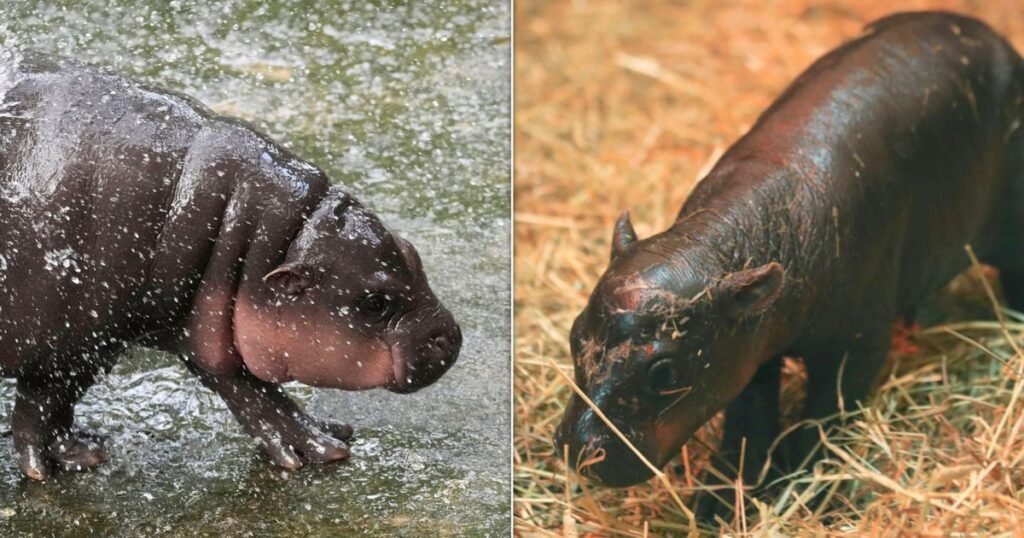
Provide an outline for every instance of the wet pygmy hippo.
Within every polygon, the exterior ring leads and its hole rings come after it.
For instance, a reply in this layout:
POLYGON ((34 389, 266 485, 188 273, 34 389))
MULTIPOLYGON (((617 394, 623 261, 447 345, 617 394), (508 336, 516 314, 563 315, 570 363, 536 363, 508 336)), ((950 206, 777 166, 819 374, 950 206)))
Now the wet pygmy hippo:
POLYGON ((104 458, 102 439, 73 427, 74 404, 130 343, 177 353, 205 385, 219 394, 247 432, 256 438, 275 464, 288 468, 347 458, 351 427, 311 419, 290 400, 279 384, 293 379, 310 385, 354 390, 378 387, 409 393, 437 380, 455 362, 462 342, 459 326, 429 288, 416 250, 349 194, 331 185, 324 173, 241 121, 218 116, 191 98, 162 91, 58 56, 6 52, 0 69, 0 374, 18 379, 12 434, 22 472, 30 478, 45 479, 56 468, 79 470, 96 467, 104 458))
MULTIPOLYGON (((663 466, 711 416, 725 409, 725 430, 716 465, 729 478, 742 466, 745 485, 756 483, 778 429, 781 357, 803 357, 809 378, 803 417, 819 420, 837 414, 839 397, 852 410, 871 390, 889 349, 893 321, 969 266, 965 245, 971 245, 981 260, 998 268, 1009 305, 1024 311, 1024 135, 1019 128, 1024 112, 1024 61, 1006 41, 978 20, 946 13, 901 13, 870 24, 865 34, 822 57, 800 76, 697 185, 669 229, 639 241, 626 214, 615 224, 610 264, 570 332, 577 384, 653 464, 663 466), (738 456, 745 437, 745 461, 738 456)), ((572 397, 554 442, 568 445, 570 462, 597 461, 581 469, 584 475, 609 486, 626 486, 648 479, 652 474, 579 397, 572 397)), ((793 437, 785 460, 795 463, 814 452, 818 431, 809 427, 793 437)))

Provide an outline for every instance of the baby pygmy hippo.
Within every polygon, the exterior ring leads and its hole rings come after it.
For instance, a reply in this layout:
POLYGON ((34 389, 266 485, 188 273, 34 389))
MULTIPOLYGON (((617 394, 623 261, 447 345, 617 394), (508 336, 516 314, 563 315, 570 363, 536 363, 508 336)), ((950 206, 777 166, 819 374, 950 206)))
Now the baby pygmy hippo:
MULTIPOLYGON (((893 321, 970 264, 964 246, 970 243, 981 260, 998 268, 1009 305, 1024 310, 1024 135, 1019 128, 1024 114, 1024 61, 1002 37, 980 21, 947 13, 901 13, 872 23, 864 35, 827 54, 796 79, 694 189, 670 228, 649 238, 638 239, 626 214, 615 224, 611 262, 570 331, 577 384, 651 462, 663 466, 710 417, 725 408, 725 432, 716 465, 730 478, 742 467, 744 484, 755 484, 779 428, 780 365, 783 356, 803 357, 809 378, 804 418, 817 420, 836 414, 840 396, 848 409, 867 396, 888 353, 893 321), (745 437, 745 461, 739 454, 745 437)), ((627 486, 648 479, 652 474, 579 397, 573 396, 557 433, 556 445, 568 445, 570 462, 596 460, 581 472, 608 486, 627 486)), ((811 452, 819 436, 810 427, 794 438, 789 461, 798 461, 811 452)))
POLYGON ((386 228, 374 214, 342 189, 332 186, 323 172, 242 122, 217 115, 190 98, 158 90, 67 59, 35 53, 13 53, 0 64, 0 344, 0 374, 18 379, 12 431, 21 469, 29 478, 46 479, 54 469, 90 470, 105 458, 100 438, 73 428, 73 407, 101 372, 108 370, 129 343, 179 354, 204 384, 221 395, 244 429, 257 439, 275 464, 289 468, 347 458, 351 427, 313 420, 290 400, 279 384, 294 379, 311 385, 355 390, 382 387, 408 393, 436 381, 456 360, 461 346, 460 327, 431 291, 414 246, 386 228))

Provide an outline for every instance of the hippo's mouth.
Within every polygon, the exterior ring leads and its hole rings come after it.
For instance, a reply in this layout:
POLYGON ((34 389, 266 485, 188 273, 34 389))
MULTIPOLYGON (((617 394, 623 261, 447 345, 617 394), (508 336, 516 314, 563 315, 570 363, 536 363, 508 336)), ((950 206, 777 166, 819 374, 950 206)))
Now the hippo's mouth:
POLYGON ((403 339, 388 346, 391 362, 391 380, 383 386, 393 392, 405 394, 415 392, 436 382, 456 361, 461 344, 461 334, 457 329, 452 333, 435 333, 431 338, 403 339))
POLYGON ((420 387, 416 386, 412 384, 407 372, 408 368, 408 361, 404 353, 400 344, 394 344, 389 347, 390 351, 394 376, 394 379, 388 389, 395 393, 406 394, 417 391, 420 387))

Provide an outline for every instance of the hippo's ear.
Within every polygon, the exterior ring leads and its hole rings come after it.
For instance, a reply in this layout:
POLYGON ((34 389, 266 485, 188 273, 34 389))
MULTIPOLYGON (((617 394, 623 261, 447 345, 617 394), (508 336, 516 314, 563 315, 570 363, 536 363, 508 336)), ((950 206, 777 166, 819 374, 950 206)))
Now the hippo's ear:
POLYGON ((777 262, 771 262, 759 267, 740 271, 726 275, 718 282, 713 293, 713 297, 724 305, 728 313, 737 318, 759 314, 768 309, 777 299, 781 291, 784 280, 784 272, 782 266, 777 262))
POLYGON ((414 275, 419 275, 422 271, 422 262, 415 248, 410 242, 395 234, 395 239, 399 249, 399 252, 414 275))
POLYGON ((637 236, 631 223, 629 211, 627 210, 621 214, 614 227, 612 242, 612 248, 611 257, 613 260, 621 254, 629 245, 637 240, 637 236))
POLYGON ((302 263, 286 263, 273 270, 263 277, 263 281, 272 289, 276 292, 294 296, 301 293, 312 284, 312 272, 302 263))
POLYGON ((355 199, 345 193, 340 199, 333 212, 338 221, 339 228, 343 228, 345 223, 345 214, 350 207, 355 204, 355 199))

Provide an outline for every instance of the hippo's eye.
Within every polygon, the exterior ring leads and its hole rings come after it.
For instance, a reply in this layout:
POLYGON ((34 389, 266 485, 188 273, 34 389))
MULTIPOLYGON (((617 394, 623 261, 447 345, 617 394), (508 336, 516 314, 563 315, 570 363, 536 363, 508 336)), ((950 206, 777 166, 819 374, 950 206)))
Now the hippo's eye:
POLYGON ((663 358, 653 362, 648 369, 647 376, 648 384, 651 390, 659 394, 666 394, 678 388, 681 383, 679 379, 674 365, 674 361, 670 358, 663 358))
POLYGON ((360 303, 360 310, 368 316, 376 320, 383 319, 388 312, 391 302, 387 295, 380 293, 372 293, 365 296, 360 303))

